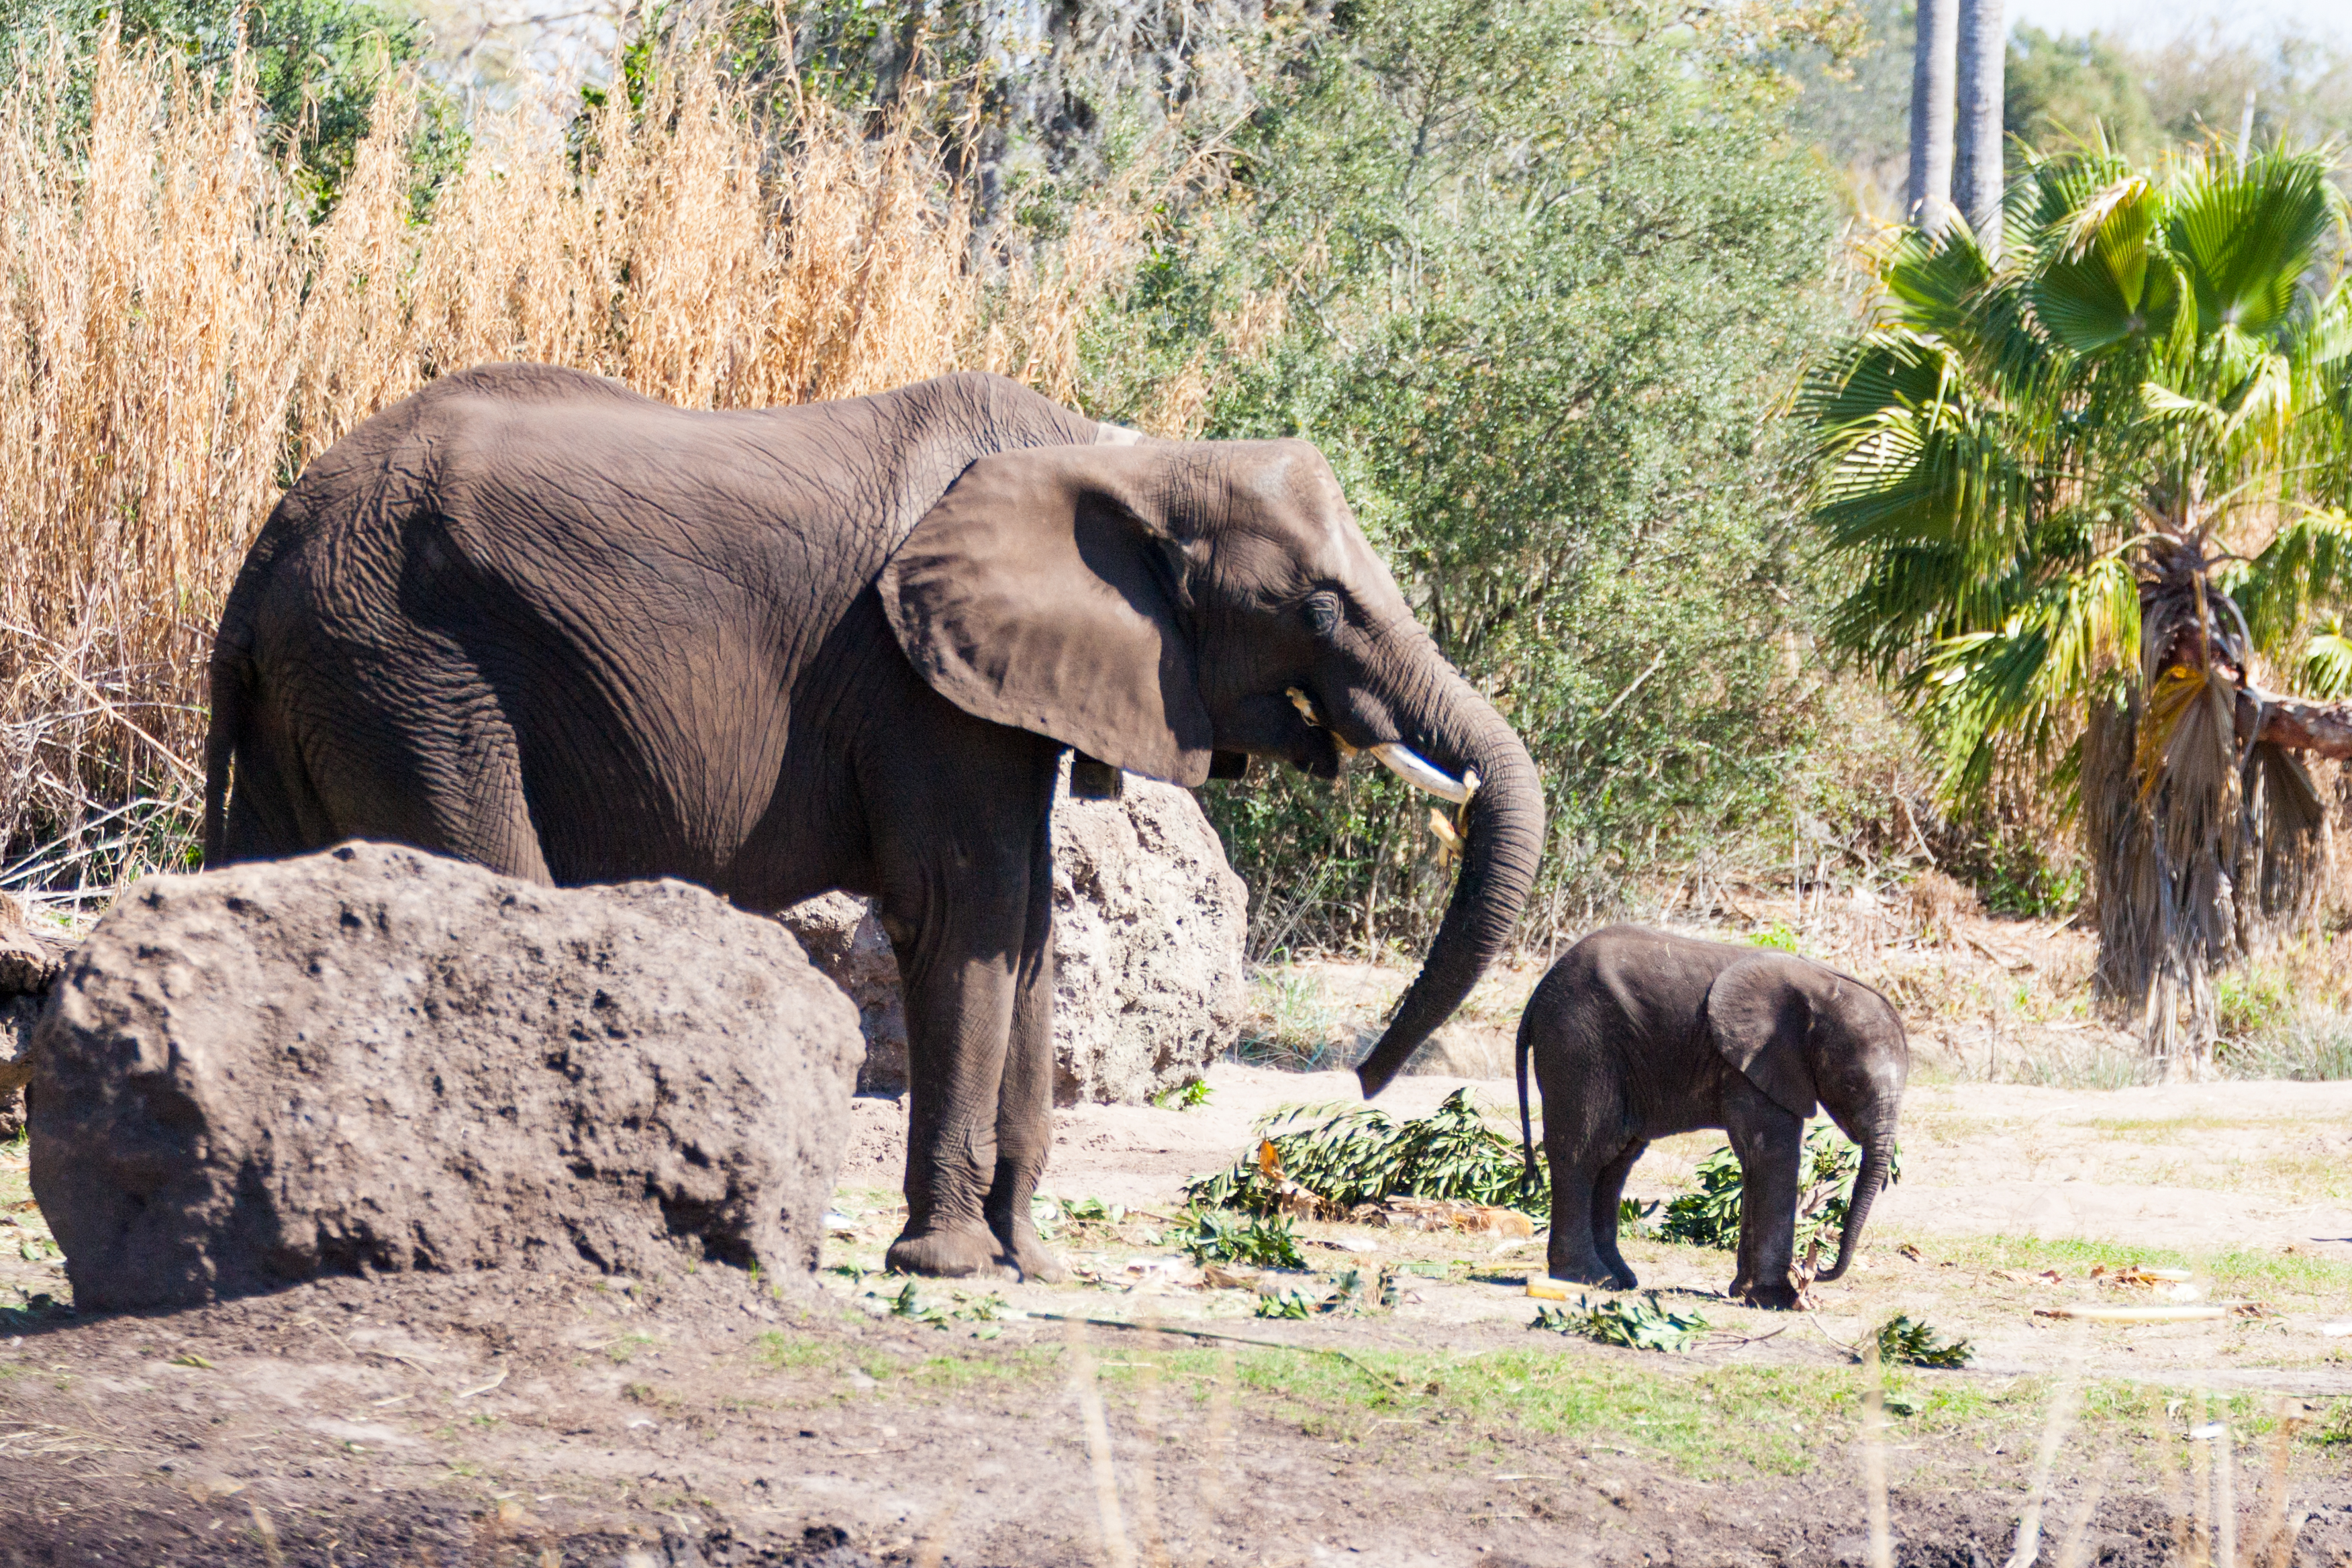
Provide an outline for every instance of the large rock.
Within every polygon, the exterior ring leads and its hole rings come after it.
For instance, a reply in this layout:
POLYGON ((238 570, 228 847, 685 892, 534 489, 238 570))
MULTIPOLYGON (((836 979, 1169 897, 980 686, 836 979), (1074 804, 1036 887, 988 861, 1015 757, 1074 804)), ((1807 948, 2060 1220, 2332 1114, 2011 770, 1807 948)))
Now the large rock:
POLYGON ((814 1270, 861 1044, 853 1010, 774 922, 738 913, 710 893, 675 881, 558 891, 406 849, 356 843, 301 859, 138 882, 78 950, 37 1029, 31 1113, 33 1185, 85 1309, 192 1303, 334 1271, 591 1265, 636 1275, 712 1258, 803 1279, 814 1270))
MULTIPOLYGON (((1058 791, 1054 814, 1056 972, 1055 1033, 1056 1102, 1138 1102, 1197 1079, 1234 1041, 1243 1018, 1247 889, 1226 863, 1220 841, 1188 790, 1129 776, 1118 800, 1080 800, 1058 791)), ((782 916, 817 963, 856 1003, 868 1046, 859 1084, 864 1092, 899 1092, 907 1082, 906 1026, 893 951, 866 900, 835 893, 796 907, 782 916)))

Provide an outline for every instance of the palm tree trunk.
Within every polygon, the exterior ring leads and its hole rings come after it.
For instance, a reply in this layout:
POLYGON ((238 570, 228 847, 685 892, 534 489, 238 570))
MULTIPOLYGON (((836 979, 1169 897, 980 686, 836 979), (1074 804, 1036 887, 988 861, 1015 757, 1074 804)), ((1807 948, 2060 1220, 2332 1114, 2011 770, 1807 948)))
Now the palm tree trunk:
POLYGON ((1957 49, 1957 0, 1918 0, 1911 109, 1909 175, 1906 187, 1905 219, 1938 235, 1948 224, 1951 210, 1957 49))
POLYGON ((2150 550, 2142 596, 2142 665, 2122 699, 2095 701, 2084 741, 2081 778, 2100 931, 2099 989, 2139 1018, 2147 1048, 2168 1078, 2202 1076, 2219 1040, 2214 978, 2223 968, 2306 920, 2325 868, 2326 811, 2297 752, 2352 757, 2352 705, 2304 702, 2251 686, 2236 607, 2208 582, 2201 545, 2175 539, 2150 550))
POLYGON ((2006 39, 2003 0, 1958 0, 1957 50, 1957 98, 1952 200, 1973 229, 1988 259, 1997 265, 2001 243, 2001 203, 2004 188, 2003 111, 2006 39))

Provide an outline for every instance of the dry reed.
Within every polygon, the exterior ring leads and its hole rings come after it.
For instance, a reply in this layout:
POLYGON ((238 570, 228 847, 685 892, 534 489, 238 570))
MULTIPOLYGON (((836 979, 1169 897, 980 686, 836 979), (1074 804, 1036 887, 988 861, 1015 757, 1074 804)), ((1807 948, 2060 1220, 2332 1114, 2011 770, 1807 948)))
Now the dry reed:
POLYGON ((677 61, 633 115, 624 96, 572 126, 541 107, 478 123, 472 156, 419 216, 415 94, 405 82, 386 90, 338 203, 321 221, 263 130, 249 71, 215 94, 108 38, 99 46, 87 131, 71 130, 60 75, 20 68, 0 98, 0 847, 49 839, 52 850, 0 870, 0 881, 108 880, 132 861, 181 852, 203 721, 203 671, 218 605, 245 548, 290 476, 356 424, 442 373, 501 359, 568 363, 692 408, 764 406, 858 395, 962 367, 1003 371, 1066 401, 1073 395, 1082 319, 1124 267, 1140 226, 1123 200, 1080 212, 1057 247, 978 269, 970 216, 930 147, 907 131, 874 137, 815 104, 783 124, 760 121, 702 59, 677 61))
POLYGON ((1083 1321, 1075 1316, 1068 1320, 1067 1340, 1071 1362, 1071 1378, 1087 1450, 1104 1563, 1108 1568, 1137 1568, 1137 1555, 1124 1523, 1117 1478, 1117 1463, 1098 1382, 1097 1364, 1087 1342, 1083 1321))

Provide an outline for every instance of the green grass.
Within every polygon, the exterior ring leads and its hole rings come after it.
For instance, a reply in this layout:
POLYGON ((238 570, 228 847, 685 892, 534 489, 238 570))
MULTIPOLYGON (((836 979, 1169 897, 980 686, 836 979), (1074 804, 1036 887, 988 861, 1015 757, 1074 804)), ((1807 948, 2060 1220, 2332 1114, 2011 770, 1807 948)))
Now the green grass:
POLYGON ((2083 1281, 2094 1265, 2116 1267, 2132 1263, 2192 1269, 2215 1297, 2251 1296, 2279 1305, 2299 1297, 2340 1301, 2352 1297, 2352 1263, 2310 1256, 2251 1250, 2213 1253, 2073 1239, 2046 1240, 2003 1236, 1919 1240, 1931 1260, 1984 1268, 2004 1268, 2033 1272, 2054 1268, 2072 1284, 2083 1281))
MULTIPOLYGON (((1438 1445, 1458 1464, 1475 1461, 1506 1438, 1556 1437, 1592 1448, 1630 1450, 1698 1479, 1801 1475, 1822 1461, 1840 1462, 1858 1434, 1863 1371, 1857 1367, 1806 1368, 1689 1365, 1628 1352, 1577 1352, 1540 1344, 1468 1356, 1361 1351, 1353 1357, 1249 1350, 1234 1358, 1243 1420, 1294 1419, 1308 1435, 1340 1443, 1438 1445)), ((1913 1411, 1894 1420, 1888 1440, 1897 1444, 1933 1442, 1948 1452, 1997 1446, 2011 1455, 2030 1453, 2046 1421, 2055 1380, 2045 1375, 2002 1378, 1887 1367, 1885 1385, 1913 1411)), ((2185 1389, 2105 1381, 2087 1385, 2070 1447, 2144 1442, 2168 1405, 2176 1436, 2185 1426, 2185 1389)), ((1186 1347, 1154 1353, 1163 1392, 1205 1400, 1218 1374, 1219 1352, 1186 1347)), ((2251 1442, 2275 1426, 2272 1396, 2252 1392, 2210 1400, 2208 1419, 2226 1419, 2251 1442)), ((1132 1369, 1105 1367, 1102 1382, 1112 1389, 1132 1388, 1132 1369)), ((2324 1453, 2320 1425, 2301 1427, 2297 1447, 2324 1453)))
POLYGON ((816 1337, 790 1335, 781 1331, 770 1331, 760 1334, 753 1343, 752 1360, 764 1372, 796 1373, 832 1369, 839 1362, 839 1347, 816 1337))

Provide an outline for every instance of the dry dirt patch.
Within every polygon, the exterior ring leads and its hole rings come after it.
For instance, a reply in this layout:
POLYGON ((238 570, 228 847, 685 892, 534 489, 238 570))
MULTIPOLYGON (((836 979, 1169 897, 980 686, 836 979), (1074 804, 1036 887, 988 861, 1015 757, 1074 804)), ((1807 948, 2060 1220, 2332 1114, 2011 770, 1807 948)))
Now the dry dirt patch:
MULTIPOLYGON (((1862 1269, 1820 1291, 1815 1316, 1762 1314, 1723 1300, 1728 1255, 1645 1239, 1627 1252, 1662 1303, 1711 1326, 1686 1355, 1619 1350, 1528 1328, 1542 1242, 1301 1226, 1319 1292, 1349 1270, 1390 1272, 1397 1305, 1296 1321, 1258 1318, 1252 1289, 1198 1288, 1171 1234, 1181 1184, 1246 1150, 1255 1117, 1283 1103, 1352 1100, 1353 1079, 1218 1067, 1196 1109, 1089 1108, 1061 1113, 1048 1191, 1119 1208, 1061 1220, 1055 1240, 1079 1273, 1069 1285, 913 1282, 872 1273, 895 1226, 900 1105, 863 1100, 819 1289, 785 1300, 722 1267, 647 1282, 517 1273, 336 1280, 197 1312, 82 1320, 16 1310, 0 1340, 0 1563, 1836 1563, 1862 1558, 1858 1370, 1845 1349, 1896 1310, 1977 1344, 1967 1372, 1896 1371, 1888 1462, 1904 1563, 2005 1562, 2059 1386, 2077 1388, 2081 1411, 2058 1429, 2053 1536, 2106 1468, 2087 1543, 2103 1564, 2184 1561, 2191 1464, 2211 1494, 2210 1422, 2229 1425, 2242 1557, 2266 1563, 2274 1523, 2294 1521, 2294 1563, 2332 1568, 2352 1549, 2352 1449, 2315 1440, 2352 1400, 2352 1338, 2322 1331, 2352 1315, 2352 1246, 2343 1213, 2266 1150, 2345 1126, 2332 1087, 2237 1085, 2105 1096, 1956 1083, 1915 1093, 1905 1163, 1862 1269), (2185 1264, 2207 1297, 2260 1299, 2269 1317, 2089 1330, 2035 1311, 2103 1293, 2090 1269, 2126 1261, 2185 1264), (2054 1192, 2072 1206, 2020 1226, 2014 1205, 2054 1192), (2167 1160, 2210 1164, 2184 1182, 2167 1160), (2273 1459, 2280 1418, 2300 1425, 2273 1459)), ((1712 1142, 1701 1134, 1654 1152, 1634 1190, 1662 1195, 1712 1142)), ((1399 1116, 1433 1110, 1455 1080, 1404 1079, 1381 1102, 1399 1116)), ((16 1257, 10 1284, 57 1291, 48 1262, 16 1257)), ((0 1169, 0 1204, 21 1188, 21 1170, 0 1169)), ((1477 1086, 1500 1112, 1509 1085, 1477 1086)))

